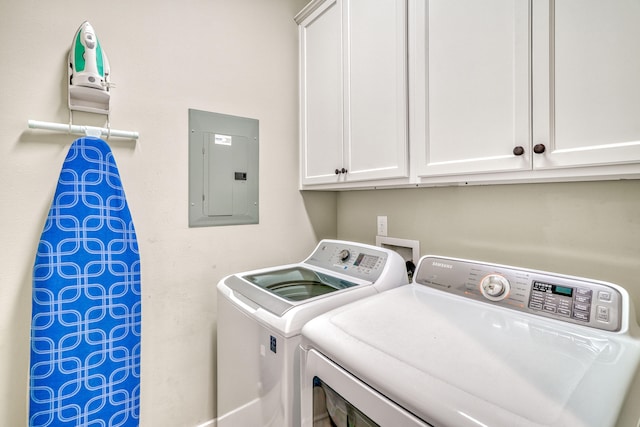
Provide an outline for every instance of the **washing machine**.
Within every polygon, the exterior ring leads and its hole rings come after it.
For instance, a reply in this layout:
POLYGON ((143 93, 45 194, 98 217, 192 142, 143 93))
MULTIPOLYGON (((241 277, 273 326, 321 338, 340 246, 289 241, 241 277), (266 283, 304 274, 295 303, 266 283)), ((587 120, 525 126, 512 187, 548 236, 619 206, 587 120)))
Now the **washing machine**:
POLYGON ((307 259, 299 263, 234 274, 224 278, 217 284, 217 307, 218 311, 217 334, 217 393, 218 427, 300 427, 299 401, 299 349, 301 328, 307 321, 331 309, 409 283, 405 261, 398 253, 384 248, 351 242, 332 240, 322 240, 307 259))
POLYGON ((374 427, 444 426, 469 427, 553 426, 558 427, 635 427, 640 425, 640 341, 637 322, 628 294, 622 287, 610 283, 514 267, 444 257, 428 256, 421 259, 412 283, 331 311, 312 320, 303 327, 301 349, 301 426, 374 427))

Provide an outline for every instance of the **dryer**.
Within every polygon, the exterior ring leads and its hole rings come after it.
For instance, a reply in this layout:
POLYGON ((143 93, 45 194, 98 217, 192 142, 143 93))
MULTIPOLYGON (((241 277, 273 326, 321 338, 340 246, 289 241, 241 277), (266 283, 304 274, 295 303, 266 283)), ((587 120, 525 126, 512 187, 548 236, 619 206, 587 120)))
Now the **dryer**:
POLYGON ((325 313, 304 325, 301 358, 301 426, 373 427, 432 426, 506 427, 523 426, 587 427, 636 426, 640 423, 640 342, 635 314, 627 292, 621 287, 610 283, 514 267, 443 257, 429 256, 421 259, 412 284, 325 313))
POLYGON ((300 427, 299 404, 299 349, 301 328, 307 321, 331 309, 408 283, 405 261, 398 253, 384 248, 357 243, 335 240, 322 240, 307 259, 299 263, 256 270, 230 275, 219 282, 217 288, 218 327, 217 332, 217 391, 218 427, 260 426, 287 427, 300 427))

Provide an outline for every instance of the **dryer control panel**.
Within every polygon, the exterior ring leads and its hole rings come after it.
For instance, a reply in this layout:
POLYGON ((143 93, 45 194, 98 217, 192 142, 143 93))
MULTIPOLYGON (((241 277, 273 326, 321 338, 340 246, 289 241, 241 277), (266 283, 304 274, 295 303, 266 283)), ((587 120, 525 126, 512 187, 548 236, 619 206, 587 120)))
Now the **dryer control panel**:
POLYGON ((422 259, 415 274, 416 283, 475 300, 549 318, 609 331, 619 331, 622 324, 622 312, 623 296, 619 290, 607 283, 563 275, 494 264, 485 264, 481 262, 441 257, 428 256, 422 259))

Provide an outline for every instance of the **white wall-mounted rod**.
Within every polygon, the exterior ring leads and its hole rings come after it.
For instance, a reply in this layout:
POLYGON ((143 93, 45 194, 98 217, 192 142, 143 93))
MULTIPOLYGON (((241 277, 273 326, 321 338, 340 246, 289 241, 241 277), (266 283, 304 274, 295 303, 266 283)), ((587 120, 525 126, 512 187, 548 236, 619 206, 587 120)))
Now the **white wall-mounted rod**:
POLYGON ((124 131, 120 130, 97 127, 82 125, 77 125, 47 122, 32 120, 28 120, 28 127, 32 129, 39 129, 85 135, 98 137, 102 136, 126 138, 135 140, 139 138, 139 133, 134 131, 124 131))

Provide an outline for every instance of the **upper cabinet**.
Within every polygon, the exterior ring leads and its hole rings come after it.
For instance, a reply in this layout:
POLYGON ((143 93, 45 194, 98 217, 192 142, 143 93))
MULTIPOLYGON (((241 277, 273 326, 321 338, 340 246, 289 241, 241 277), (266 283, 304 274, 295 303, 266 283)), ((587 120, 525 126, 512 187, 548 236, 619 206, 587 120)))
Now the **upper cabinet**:
POLYGON ((538 0, 533 2, 525 0, 411 0, 410 5, 410 94, 412 161, 415 183, 435 183, 473 181, 597 179, 607 177, 638 176, 640 157, 640 80, 640 3, 633 0, 538 0))
POLYGON ((527 0, 450 0, 428 1, 417 0, 411 3, 412 29, 410 41, 414 60, 410 63, 411 83, 411 139, 414 144, 415 168, 418 176, 458 175, 530 169, 531 158, 530 146, 530 112, 531 98, 529 76, 529 9, 527 0))
POLYGON ((348 188, 351 184, 396 178, 408 179, 407 78, 407 23, 406 0, 325 0, 312 2, 295 18, 299 25, 300 55, 300 92, 301 188, 348 188))
POLYGON ((544 155, 533 155, 533 166, 537 169, 572 167, 590 165, 613 165, 640 161, 640 3, 636 0, 549 0, 533 2, 533 143, 544 155))
POLYGON ((343 189, 364 187, 640 178, 640 1, 629 0, 313 0, 297 17, 300 34, 300 180, 302 189, 343 189))

